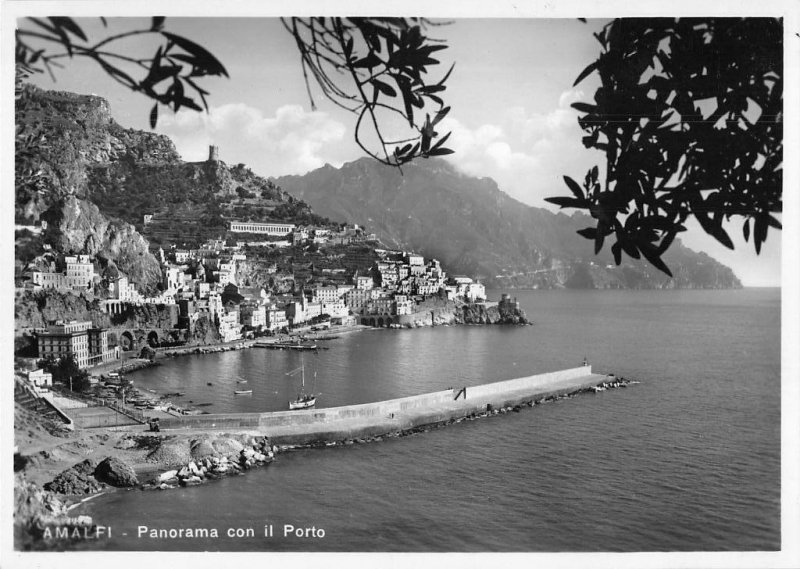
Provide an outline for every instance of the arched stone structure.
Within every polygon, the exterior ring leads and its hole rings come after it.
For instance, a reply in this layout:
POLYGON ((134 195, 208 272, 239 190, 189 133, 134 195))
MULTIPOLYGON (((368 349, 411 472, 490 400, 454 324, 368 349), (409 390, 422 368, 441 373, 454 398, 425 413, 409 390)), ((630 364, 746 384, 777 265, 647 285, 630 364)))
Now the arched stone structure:
POLYGON ((119 337, 120 345, 123 351, 130 351, 135 348, 135 344, 133 334, 129 331, 124 331, 119 337))
POLYGON ((147 336, 147 343, 150 347, 155 348, 160 345, 159 336, 155 330, 151 330, 147 336))

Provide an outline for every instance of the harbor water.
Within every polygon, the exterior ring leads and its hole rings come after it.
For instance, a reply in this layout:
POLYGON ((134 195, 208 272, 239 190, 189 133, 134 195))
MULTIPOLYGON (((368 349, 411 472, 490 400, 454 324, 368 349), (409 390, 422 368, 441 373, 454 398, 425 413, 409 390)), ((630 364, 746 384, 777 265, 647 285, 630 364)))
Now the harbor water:
POLYGON ((174 402, 200 404, 209 412, 285 410, 299 387, 298 366, 305 368, 306 385, 319 394, 317 407, 362 403, 574 367, 587 357, 597 373, 614 373, 642 383, 625 388, 590 394, 381 442, 283 453, 270 466, 200 486, 164 491, 117 491, 91 500, 77 510, 112 528, 113 538, 78 542, 74 549, 209 551, 661 551, 774 550, 780 548, 780 289, 746 289, 729 291, 521 291, 516 294, 534 327, 451 326, 411 330, 373 330, 341 335, 316 354, 257 349, 165 359, 163 365, 130 375, 137 387, 163 393, 183 392, 174 402), (219 538, 151 537, 150 529, 216 528, 219 538), (226 535, 230 528, 243 530, 240 537, 226 535), (234 395, 246 385, 253 395, 234 395), (285 534, 287 525, 306 532, 285 534))

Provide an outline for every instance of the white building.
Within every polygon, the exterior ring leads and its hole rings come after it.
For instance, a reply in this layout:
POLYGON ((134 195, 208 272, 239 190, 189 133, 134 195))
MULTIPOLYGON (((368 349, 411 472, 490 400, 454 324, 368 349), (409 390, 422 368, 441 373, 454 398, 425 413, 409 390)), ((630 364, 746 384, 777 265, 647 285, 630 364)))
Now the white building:
POLYGON ((223 309, 223 305, 221 295, 217 293, 210 293, 208 296, 208 306, 209 312, 212 318, 215 318, 222 313, 223 309))
POLYGON ((281 329, 289 325, 285 310, 275 307, 271 307, 266 310, 267 328, 273 332, 281 329))
POLYGON ((339 299, 336 300, 331 302, 321 302, 321 314, 326 314, 333 318, 343 318, 349 315, 348 307, 339 299))
POLYGON ((368 290, 374 288, 374 279, 370 276, 357 276, 355 279, 355 285, 357 289, 362 290, 368 290))
POLYGON ((231 222, 230 231, 241 233, 253 233, 277 236, 284 236, 290 234, 295 229, 295 224, 265 223, 239 222, 231 222))
POLYGON ((408 265, 413 266, 424 266, 424 259, 422 255, 409 254, 406 256, 408 265))
POLYGON ((65 257, 66 269, 66 285, 74 289, 86 289, 91 287, 94 274, 94 268, 90 256, 86 255, 79 255, 75 256, 69 256, 65 257))
POLYGON ((220 336, 222 342, 229 342, 241 339, 241 328, 239 310, 233 310, 227 313, 223 313, 219 315, 219 323, 218 327, 220 336))
POLYGON ((184 273, 180 267, 170 266, 166 266, 164 273, 164 285, 166 290, 176 291, 184 286, 184 273))
POLYGON ((400 315, 407 315, 413 313, 414 302, 408 296, 404 295, 395 295, 394 302, 395 300, 395 314, 400 315))
POLYGON ((46 372, 42 369, 36 369, 28 372, 28 380, 34 387, 37 392, 42 391, 47 391, 52 385, 52 374, 46 372))
POLYGON ((318 286, 312 290, 312 302, 329 303, 338 301, 340 297, 340 293, 338 287, 334 286, 318 286))
POLYGON ((480 300, 485 300, 486 298, 485 288, 483 284, 479 283, 471 283, 466 285, 466 289, 464 295, 467 299, 473 302, 480 300))

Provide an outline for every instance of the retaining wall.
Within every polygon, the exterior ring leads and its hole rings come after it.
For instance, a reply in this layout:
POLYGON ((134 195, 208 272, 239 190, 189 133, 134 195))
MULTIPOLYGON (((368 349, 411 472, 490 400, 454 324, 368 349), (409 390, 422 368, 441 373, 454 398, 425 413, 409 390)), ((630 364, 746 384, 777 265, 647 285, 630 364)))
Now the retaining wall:
POLYGON ((239 413, 196 415, 161 420, 161 429, 244 429, 257 430, 268 435, 276 442, 298 444, 316 441, 371 436, 449 420, 484 411, 490 406, 495 408, 517 404, 524 401, 574 392, 604 382, 607 376, 592 374, 590 365, 581 367, 474 386, 460 386, 452 389, 372 403, 310 410, 261 413, 239 413))

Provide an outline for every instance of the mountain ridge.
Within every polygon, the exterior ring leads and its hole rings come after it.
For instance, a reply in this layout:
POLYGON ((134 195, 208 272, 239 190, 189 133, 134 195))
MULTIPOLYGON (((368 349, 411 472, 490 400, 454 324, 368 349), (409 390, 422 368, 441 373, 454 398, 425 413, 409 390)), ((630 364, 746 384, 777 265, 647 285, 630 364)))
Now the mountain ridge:
POLYGON ((283 189, 310 204, 314 211, 336 221, 367 224, 389 246, 412 249, 439 259, 450 271, 481 278, 487 285, 514 288, 739 288, 741 284, 731 269, 714 260, 705 253, 692 251, 676 240, 664 259, 676 275, 671 279, 644 261, 625 259, 618 268, 608 247, 595 256, 589 241, 576 234, 577 230, 593 225, 593 219, 580 212, 569 215, 523 204, 502 191, 494 180, 488 177, 477 178, 461 172, 443 159, 416 161, 403 167, 403 173, 362 157, 337 169, 329 164, 305 174, 269 178, 283 189))

